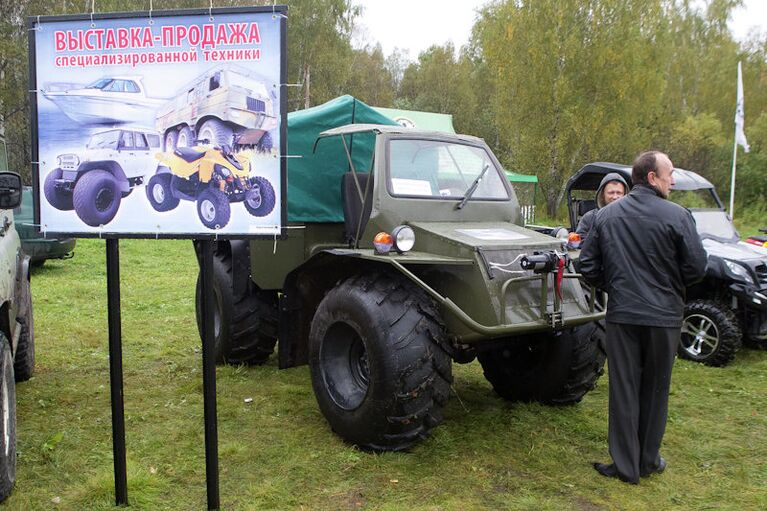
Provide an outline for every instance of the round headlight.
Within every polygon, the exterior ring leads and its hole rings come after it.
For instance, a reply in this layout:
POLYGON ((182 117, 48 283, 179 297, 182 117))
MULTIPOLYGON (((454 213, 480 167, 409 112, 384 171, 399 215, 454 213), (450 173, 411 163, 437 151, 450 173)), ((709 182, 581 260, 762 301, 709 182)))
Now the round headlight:
POLYGON ((374 238, 373 242, 376 252, 380 254, 387 254, 391 249, 393 244, 393 240, 392 236, 388 233, 384 232, 379 232, 374 238))
POLYGON ((405 225, 396 227, 392 232, 392 236, 394 243, 394 247, 397 252, 402 253, 410 251, 414 247, 415 239, 415 234, 412 228, 405 225))

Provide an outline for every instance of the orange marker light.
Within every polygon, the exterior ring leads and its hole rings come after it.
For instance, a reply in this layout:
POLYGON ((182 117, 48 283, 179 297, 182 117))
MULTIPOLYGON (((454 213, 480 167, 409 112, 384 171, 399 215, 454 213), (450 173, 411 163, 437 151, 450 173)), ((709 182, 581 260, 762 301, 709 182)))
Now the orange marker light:
POLYGON ((374 238, 373 242, 376 252, 381 254, 385 254, 389 253, 393 245, 393 240, 392 236, 388 233, 384 232, 379 232, 374 238))
POLYGON ((572 243, 581 241, 581 235, 576 232, 570 232, 568 236, 568 242, 572 243))

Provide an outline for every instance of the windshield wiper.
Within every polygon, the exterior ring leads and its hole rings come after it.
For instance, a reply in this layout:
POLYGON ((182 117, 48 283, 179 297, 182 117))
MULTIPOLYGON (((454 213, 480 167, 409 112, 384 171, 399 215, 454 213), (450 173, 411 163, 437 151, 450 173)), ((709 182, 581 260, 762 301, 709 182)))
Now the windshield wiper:
POLYGON ((455 209, 459 210, 463 208, 468 201, 476 190, 480 182, 489 168, 490 164, 486 164, 480 173, 467 190, 464 195, 460 202, 457 204, 455 209))

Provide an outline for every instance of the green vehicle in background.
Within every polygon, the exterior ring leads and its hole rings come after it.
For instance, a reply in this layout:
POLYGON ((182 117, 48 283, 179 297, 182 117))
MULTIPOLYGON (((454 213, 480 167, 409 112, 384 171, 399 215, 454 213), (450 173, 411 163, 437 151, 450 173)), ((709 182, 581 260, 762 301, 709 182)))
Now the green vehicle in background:
MULTIPOLYGON (((291 155, 288 182, 289 239, 281 242, 232 240, 216 242, 214 273, 216 351, 219 362, 259 364, 267 361, 279 337, 279 368, 310 364, 313 388, 320 408, 333 430, 347 441, 369 451, 405 450, 424 438, 442 421, 442 412, 451 391, 452 362, 467 363, 477 358, 494 390, 504 399, 559 404, 577 403, 595 385, 604 365, 602 317, 592 294, 587 296, 573 271, 563 241, 522 227, 518 200, 497 159, 481 139, 463 135, 420 131, 400 126, 347 95, 320 106, 288 115, 288 145, 291 155)), ((198 286, 198 319, 201 312, 198 286)))
POLYGON ((51 238, 39 233, 34 223, 34 199, 32 187, 23 187, 21 204, 13 210, 16 221, 16 227, 20 237, 23 251, 29 256, 33 266, 42 266, 47 259, 68 259, 73 257, 76 239, 72 238, 51 238))

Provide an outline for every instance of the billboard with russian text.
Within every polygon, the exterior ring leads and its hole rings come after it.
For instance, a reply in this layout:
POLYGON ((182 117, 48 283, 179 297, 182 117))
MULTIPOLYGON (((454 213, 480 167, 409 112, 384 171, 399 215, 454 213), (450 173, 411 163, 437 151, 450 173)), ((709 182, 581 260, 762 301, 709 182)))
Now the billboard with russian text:
POLYGON ((285 222, 286 62, 286 7, 264 7, 37 17, 29 18, 34 185, 37 196, 36 220, 42 233, 113 237, 274 237, 283 235, 285 222))

